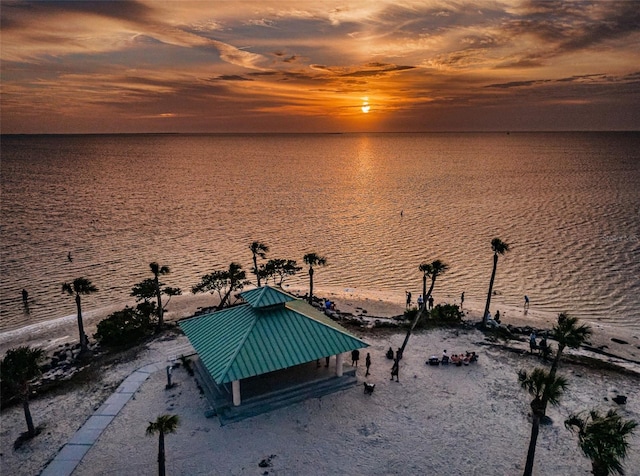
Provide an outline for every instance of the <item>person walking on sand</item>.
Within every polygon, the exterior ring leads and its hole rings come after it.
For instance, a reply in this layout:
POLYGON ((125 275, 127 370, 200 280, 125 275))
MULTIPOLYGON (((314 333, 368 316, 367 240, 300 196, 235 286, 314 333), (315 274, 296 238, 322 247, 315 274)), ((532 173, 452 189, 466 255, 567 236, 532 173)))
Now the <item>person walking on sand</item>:
POLYGON ((462 292, 460 300, 460 305, 461 309, 463 307, 465 294, 466 293, 462 292))
POLYGON ((409 307, 411 304, 411 299, 412 297, 411 292, 407 291, 406 292, 406 307, 409 307))
POLYGON ((397 382, 399 382, 399 363, 397 358, 396 360, 395 358, 394 363, 391 369, 391 379, 389 380, 393 381, 395 375, 395 377, 397 382))
POLYGON ((359 350, 355 349, 354 349, 351 354, 352 358, 352 366, 358 366, 359 354, 359 350))
POLYGON ((536 340, 537 337, 535 331, 534 331, 530 334, 529 341, 530 345, 530 349, 531 353, 532 353, 539 348, 538 347, 536 340))
POLYGON ((527 295, 525 295, 524 298, 524 309, 527 310, 529 309, 529 299, 527 295))
POLYGON ((28 293, 26 289, 23 289, 22 292, 22 300, 25 305, 28 303, 28 293))
POLYGON ((370 375, 370 371, 371 361, 370 353, 367 353, 365 361, 366 366, 366 370, 365 377, 370 375))

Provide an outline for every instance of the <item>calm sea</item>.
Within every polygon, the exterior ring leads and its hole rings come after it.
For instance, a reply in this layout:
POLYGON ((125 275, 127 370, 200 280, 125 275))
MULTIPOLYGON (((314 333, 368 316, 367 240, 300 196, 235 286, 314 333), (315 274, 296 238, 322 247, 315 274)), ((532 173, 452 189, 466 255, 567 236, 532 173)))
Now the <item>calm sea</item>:
MULTIPOLYGON (((420 262, 442 259, 451 270, 438 281, 436 299, 455 299, 464 290, 468 299, 484 300, 492 266, 491 238, 499 237, 511 245, 511 251, 499 260, 495 289, 504 303, 520 306, 526 293, 538 309, 569 312, 583 319, 634 329, 640 328, 640 133, 467 133, 463 134, 208 135, 2 136, 1 150, 2 273, 0 285, 0 330, 8 330, 76 313, 73 299, 61 293, 61 283, 84 275, 99 288, 99 292, 82 300, 85 311, 128 299, 132 285, 149 276, 148 264, 154 260, 172 268, 164 282, 189 290, 203 275, 237 261, 248 271, 252 265, 248 245, 256 239, 270 245, 269 257, 301 260, 310 251, 327 256, 328 266, 317 270, 315 285, 387 291, 421 290, 420 262), (24 287, 30 292, 30 313, 24 313, 20 292, 24 287)), ((286 283, 306 287, 306 271, 286 283)))

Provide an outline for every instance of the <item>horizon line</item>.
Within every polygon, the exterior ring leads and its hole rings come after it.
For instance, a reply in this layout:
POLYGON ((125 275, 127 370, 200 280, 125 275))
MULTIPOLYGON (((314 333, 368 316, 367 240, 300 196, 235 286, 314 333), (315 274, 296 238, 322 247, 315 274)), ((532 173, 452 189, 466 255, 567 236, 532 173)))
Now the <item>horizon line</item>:
POLYGON ((113 132, 28 132, 24 133, 16 132, 5 133, 0 131, 0 136, 61 136, 124 135, 209 135, 355 135, 378 134, 498 134, 559 133, 639 133, 640 129, 568 129, 566 130, 454 130, 432 131, 375 131, 321 132, 293 132, 271 131, 249 132, 245 131, 225 132, 113 132))

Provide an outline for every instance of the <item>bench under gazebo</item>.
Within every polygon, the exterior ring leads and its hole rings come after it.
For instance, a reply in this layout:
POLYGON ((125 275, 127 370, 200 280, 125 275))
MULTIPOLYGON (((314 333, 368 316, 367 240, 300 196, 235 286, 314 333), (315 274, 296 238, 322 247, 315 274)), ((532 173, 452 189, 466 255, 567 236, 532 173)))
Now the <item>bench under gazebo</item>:
POLYGON ((196 352, 195 366, 198 373, 198 379, 212 408, 211 415, 218 415, 222 424, 245 418, 309 398, 322 396, 356 384, 355 370, 343 364, 344 353, 369 346, 365 342, 356 337, 316 308, 284 291, 268 286, 264 286, 240 293, 244 303, 208 314, 181 320, 179 324, 196 352))

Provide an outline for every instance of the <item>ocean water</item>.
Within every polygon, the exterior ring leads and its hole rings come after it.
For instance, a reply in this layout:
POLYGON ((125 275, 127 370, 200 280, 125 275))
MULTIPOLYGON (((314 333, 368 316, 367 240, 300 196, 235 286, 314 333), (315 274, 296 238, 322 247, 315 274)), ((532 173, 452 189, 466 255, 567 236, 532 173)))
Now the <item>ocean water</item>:
MULTIPOLYGON (((3 136, 1 143, 1 231, 0 332, 75 314, 74 299, 61 293, 61 284, 81 276, 91 279, 100 292, 83 298, 83 311, 98 309, 128 299, 132 285, 150 276, 148 264, 154 260, 172 269, 163 282, 187 291, 205 274, 238 261, 248 272, 252 265, 248 245, 256 239, 270 246, 268 257, 301 260, 304 254, 313 251, 326 257, 329 265, 316 270, 315 287, 421 292, 420 263, 441 258, 451 269, 438 279, 435 300, 455 301, 463 290, 467 299, 484 300, 492 267, 491 239, 497 236, 511 245, 511 251, 500 257, 494 290, 505 304, 520 306, 526 293, 537 309, 554 312, 566 311, 580 318, 623 328, 640 329, 640 133, 455 133, 447 134, 184 135, 3 136), (29 313, 23 309, 20 292, 24 288, 30 292, 29 313)), ((309 281, 305 270, 285 283, 302 287, 309 281)))

